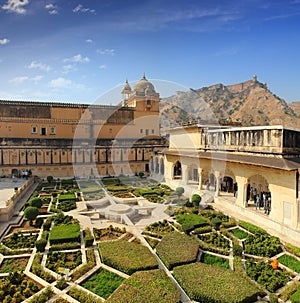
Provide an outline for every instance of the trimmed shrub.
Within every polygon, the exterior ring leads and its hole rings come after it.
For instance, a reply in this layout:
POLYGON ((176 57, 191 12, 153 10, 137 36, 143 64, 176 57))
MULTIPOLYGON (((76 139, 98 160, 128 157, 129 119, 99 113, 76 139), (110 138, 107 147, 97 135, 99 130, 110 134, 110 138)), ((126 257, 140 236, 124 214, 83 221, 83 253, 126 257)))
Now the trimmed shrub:
POLYGON ((89 247, 93 245, 94 239, 94 238, 89 228, 86 228, 84 231, 84 239, 85 247, 89 247))
POLYGON ((36 198, 31 199, 29 202, 30 206, 40 208, 42 206, 42 202, 41 198, 36 197, 36 198))
POLYGON ((24 211, 24 217, 30 221, 31 221, 35 220, 39 213, 39 211, 37 207, 34 207, 31 206, 27 207, 24 211))
POLYGON ((154 269, 158 267, 157 261, 147 247, 133 242, 129 242, 122 240, 118 240, 111 242, 103 242, 99 244, 99 248, 102 261, 106 264, 130 275, 135 272, 141 270, 145 270, 154 269))
POLYGON ((197 194, 193 194, 191 200, 193 204, 195 207, 199 207, 199 205, 201 201, 201 196, 197 194))
POLYGON ((153 270, 135 273, 125 281, 125 283, 119 288, 108 298, 107 303, 125 303, 132 302, 130 303, 145 302, 173 303, 180 303, 180 293, 173 283, 170 279, 162 270, 158 269, 159 270, 153 270))
POLYGON ((169 270, 176 266, 193 262, 196 260, 198 253, 199 249, 199 245, 197 240, 184 234, 179 233, 175 232, 164 236, 160 242, 156 247, 157 253, 169 270))
POLYGON ((47 244, 47 240, 46 240, 42 238, 38 240, 37 240, 35 245, 37 249, 38 252, 44 252, 45 250, 45 248, 47 244))
POLYGON ((175 193, 179 196, 183 195, 184 191, 185 191, 183 187, 177 187, 175 191, 175 193))
POLYGON ((194 263, 177 267, 175 267, 173 273, 175 278, 187 293, 190 298, 198 302, 213 303, 219 302, 226 303, 251 303, 257 300, 258 289, 244 277, 230 270, 214 266, 201 263, 194 263))

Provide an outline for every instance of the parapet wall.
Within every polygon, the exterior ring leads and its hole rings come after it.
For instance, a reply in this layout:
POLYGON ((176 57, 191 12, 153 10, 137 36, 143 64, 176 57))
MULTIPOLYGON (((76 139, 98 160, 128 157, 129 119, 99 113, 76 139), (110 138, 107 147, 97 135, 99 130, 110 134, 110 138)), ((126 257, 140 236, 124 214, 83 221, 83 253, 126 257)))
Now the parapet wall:
POLYGON ((238 83, 239 84, 230 85, 226 86, 228 89, 234 92, 239 92, 244 90, 251 86, 255 83, 254 80, 247 80, 249 81, 238 83))

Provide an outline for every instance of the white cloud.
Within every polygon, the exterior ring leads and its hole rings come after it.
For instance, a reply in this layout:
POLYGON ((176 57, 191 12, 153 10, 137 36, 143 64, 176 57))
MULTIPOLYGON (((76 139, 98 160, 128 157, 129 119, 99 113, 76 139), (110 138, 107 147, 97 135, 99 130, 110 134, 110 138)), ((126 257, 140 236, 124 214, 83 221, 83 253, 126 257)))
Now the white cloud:
POLYGON ((9 39, 5 38, 1 39, 0 40, 0 45, 4 45, 9 43, 11 41, 9 39))
POLYGON ((28 80, 30 78, 26 76, 18 76, 20 77, 16 77, 10 80, 9 82, 11 83, 20 84, 28 80))
POLYGON ((106 69, 108 67, 104 64, 102 65, 100 65, 99 68, 102 69, 106 69))
POLYGON ((5 10, 19 14, 22 14, 26 13, 26 9, 23 7, 29 4, 29 0, 7 0, 7 3, 3 5, 2 4, 2 9, 5 10))
POLYGON ((93 9, 88 8, 84 8, 83 5, 79 4, 73 9, 74 14, 75 13, 90 13, 95 14, 96 11, 93 9))
POLYGON ((12 83, 17 84, 21 84, 25 82, 26 81, 31 81, 36 83, 42 80, 44 76, 38 75, 34 77, 22 76, 16 77, 10 80, 9 82, 12 83))
POLYGON ((76 68, 74 64, 66 64, 68 65, 63 65, 63 73, 68 73, 72 71, 76 71, 76 68))
POLYGON ((47 72, 51 70, 50 66, 47 65, 37 61, 32 61, 27 67, 27 68, 32 69, 39 69, 44 71, 48 71, 47 72))
POLYGON ((98 53, 102 55, 109 55, 113 56, 115 53, 115 49, 100 49, 96 51, 98 52, 96 53, 98 53))
POLYGON ((93 40, 91 39, 86 39, 85 42, 88 43, 93 43, 93 40))
POLYGON ((80 54, 77 55, 73 56, 74 57, 64 59, 63 61, 66 62, 83 63, 86 63, 90 61, 91 60, 87 57, 84 57, 80 54))
POLYGON ((58 14, 57 6, 56 6, 51 3, 47 4, 46 3, 45 7, 49 14, 52 15, 58 14))
POLYGON ((35 81, 33 82, 38 82, 42 80, 44 77, 40 75, 38 75, 36 76, 31 78, 30 80, 35 81))
POLYGON ((48 84, 51 88, 58 89, 77 89, 79 90, 84 89, 84 85, 75 83, 72 81, 68 79, 61 77, 54 79, 49 82, 48 84))

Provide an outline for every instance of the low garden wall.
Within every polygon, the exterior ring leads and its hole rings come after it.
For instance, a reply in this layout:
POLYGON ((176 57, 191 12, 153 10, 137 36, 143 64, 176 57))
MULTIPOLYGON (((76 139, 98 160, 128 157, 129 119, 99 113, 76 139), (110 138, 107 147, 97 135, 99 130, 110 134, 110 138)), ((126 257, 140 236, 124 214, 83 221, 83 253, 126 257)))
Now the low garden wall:
POLYGON ((0 208, 0 222, 5 222, 9 221, 14 214, 14 210, 17 203, 21 201, 27 192, 32 186, 34 183, 34 179, 32 176, 32 178, 28 180, 28 181, 15 191, 15 192, 12 197, 8 199, 5 203, 5 206, 1 207, 0 208))

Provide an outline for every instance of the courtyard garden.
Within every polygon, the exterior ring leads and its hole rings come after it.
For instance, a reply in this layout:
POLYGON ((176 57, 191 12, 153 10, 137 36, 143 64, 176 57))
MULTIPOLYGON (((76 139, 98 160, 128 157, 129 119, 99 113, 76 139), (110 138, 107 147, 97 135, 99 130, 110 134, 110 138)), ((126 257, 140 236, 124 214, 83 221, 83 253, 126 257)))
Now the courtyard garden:
POLYGON ((196 302, 253 303, 260 297, 274 303, 279 297, 283 302, 299 303, 300 289, 300 249, 288 243, 281 243, 280 239, 269 234, 259 227, 244 221, 234 219, 212 208, 201 210, 190 202, 183 205, 170 202, 169 197, 175 194, 180 197, 179 193, 160 183, 138 177, 124 177, 122 178, 105 178, 99 181, 93 180, 56 180, 44 181, 27 203, 27 207, 38 208, 38 215, 43 205, 49 208, 43 218, 35 217, 29 225, 29 219, 13 229, 9 230, 0 245, 0 273, 5 274, 0 279, 0 302, 21 302, 28 298, 30 302, 45 302, 56 294, 52 301, 58 303, 70 302, 70 296, 79 302, 137 303, 141 302, 180 303, 180 291, 175 286, 170 277, 159 267, 158 258, 162 261, 190 298, 196 302), (118 197, 141 196, 159 203, 163 202, 172 204, 174 215, 167 220, 154 222, 145 227, 140 235, 126 227, 115 226, 111 221, 104 227, 95 226, 83 229, 79 220, 65 213, 80 200, 100 199, 105 195, 101 184, 112 195, 118 197), (55 292, 49 288, 36 294, 43 287, 29 278, 24 272, 32 252, 34 257, 30 270, 32 274, 56 286, 55 292), (64 290, 68 293, 63 296, 57 289, 64 290), (153 250, 144 245, 144 238, 153 250), (70 286, 73 281, 78 285, 70 286))

